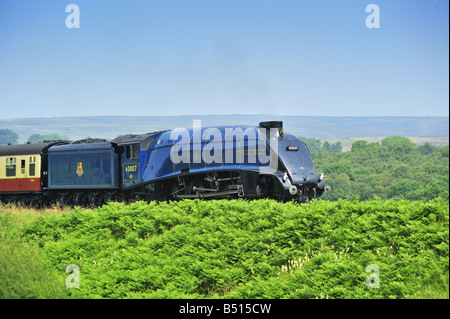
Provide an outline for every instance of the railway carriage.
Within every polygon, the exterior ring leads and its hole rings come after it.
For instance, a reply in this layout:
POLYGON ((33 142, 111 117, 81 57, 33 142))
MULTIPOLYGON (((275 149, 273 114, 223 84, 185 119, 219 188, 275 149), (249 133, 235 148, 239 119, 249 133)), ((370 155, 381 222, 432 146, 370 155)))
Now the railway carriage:
POLYGON ((42 179, 41 173, 42 161, 41 154, 42 150, 49 146, 51 143, 38 143, 36 144, 8 145, 0 147, 0 200, 8 200, 24 199, 28 201, 39 199, 41 195, 42 187, 41 183, 42 179))

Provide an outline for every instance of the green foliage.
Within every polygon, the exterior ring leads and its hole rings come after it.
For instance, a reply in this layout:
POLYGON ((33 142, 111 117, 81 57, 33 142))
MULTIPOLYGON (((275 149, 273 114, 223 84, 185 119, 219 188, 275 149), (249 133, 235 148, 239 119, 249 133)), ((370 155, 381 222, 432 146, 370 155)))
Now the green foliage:
POLYGON ((352 145, 351 151, 358 151, 367 148, 367 141, 363 140, 358 140, 360 141, 355 141, 352 145))
POLYGON ((333 187, 333 194, 320 197, 325 200, 336 200, 343 198, 357 196, 362 200, 371 199, 377 196, 384 199, 432 200, 436 197, 449 198, 449 181, 448 177, 449 171, 449 147, 436 147, 429 145, 416 147, 408 139, 397 137, 383 139, 385 147, 374 143, 369 144, 365 141, 357 141, 353 143, 351 152, 346 152, 338 154, 328 153, 312 154, 317 172, 325 172, 325 182, 333 187))
POLYGON ((407 138, 399 136, 392 136, 384 138, 381 142, 382 147, 383 146, 396 145, 403 144, 411 146, 414 146, 414 143, 413 143, 407 138))
POLYGON ((28 214, 24 213, 13 213, 5 211, 1 208, 0 213, 0 299, 57 298, 63 298, 66 296, 64 286, 64 276, 56 271, 43 256, 37 244, 25 241, 18 231, 22 222, 19 220, 28 214))
POLYGON ((322 146, 322 142, 318 139, 313 138, 299 137, 299 139, 305 143, 311 154, 316 153, 327 152, 338 153, 342 152, 343 149, 341 144, 339 141, 333 144, 331 144, 327 141, 325 141, 322 146))
POLYGON ((335 142, 337 143, 331 145, 330 153, 331 152, 336 153, 340 153, 344 150, 343 149, 341 142, 337 141, 339 142, 335 142))
POLYGON ((7 145, 8 143, 15 144, 17 143, 18 139, 18 134, 8 129, 0 129, 0 145, 7 145))
POLYGON ((427 143, 424 144, 418 147, 418 149, 419 153, 424 154, 429 154, 433 152, 434 148, 431 144, 427 142, 427 143))
POLYGON ((55 272, 64 275, 68 264, 77 264, 80 269, 80 288, 67 289, 72 298, 363 298, 448 298, 449 266, 449 208, 447 200, 437 199, 426 203, 377 199, 360 203, 356 198, 351 200, 325 201, 313 201, 309 204, 281 203, 270 200, 245 201, 241 200, 222 200, 212 201, 186 200, 168 203, 138 202, 129 205, 113 202, 94 210, 75 209, 58 215, 40 214, 14 231, 28 245, 39 248, 40 255, 55 272), (365 268, 372 264, 380 268, 380 287, 369 289, 364 282, 369 274, 365 268))
POLYGON ((376 147, 380 145, 377 143, 368 143, 367 141, 363 140, 359 140, 354 142, 353 141, 351 151, 354 152, 354 151, 358 151, 373 147, 376 147))
POLYGON ((340 142, 339 141, 334 144, 331 144, 327 141, 323 143, 322 148, 322 152, 327 152, 338 153, 342 152, 342 146, 340 142))
POLYGON ((62 136, 56 133, 52 133, 54 134, 49 134, 45 135, 35 134, 31 135, 28 139, 28 142, 33 143, 38 143, 46 141, 57 140, 69 140, 69 137, 64 135, 62 136))

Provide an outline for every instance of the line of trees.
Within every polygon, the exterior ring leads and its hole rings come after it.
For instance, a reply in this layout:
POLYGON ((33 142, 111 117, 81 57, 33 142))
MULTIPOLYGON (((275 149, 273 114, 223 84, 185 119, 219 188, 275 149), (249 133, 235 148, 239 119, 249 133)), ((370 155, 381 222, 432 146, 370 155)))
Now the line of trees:
POLYGON ((44 141, 59 140, 69 140, 69 137, 64 135, 60 135, 56 133, 52 133, 54 134, 49 134, 45 135, 35 134, 31 135, 28 139, 28 142, 33 143, 39 143, 44 141))
POLYGON ((343 151, 343 147, 339 141, 333 144, 331 144, 327 141, 325 141, 322 145, 322 141, 318 139, 314 138, 299 137, 299 139, 305 143, 309 150, 311 154, 316 153, 326 152, 335 153, 340 153, 343 151))
MULTIPOLYGON (((53 134, 40 135, 42 134, 33 134, 28 138, 26 143, 30 142, 31 143, 39 143, 44 141, 57 140, 68 140, 69 138, 70 137, 64 135, 60 135, 56 133, 51 133, 53 134)), ((8 129, 0 129, 0 145, 15 144, 19 143, 18 142, 18 134, 8 129)))
POLYGON ((18 140, 18 134, 8 129, 0 129, 0 145, 6 145, 10 143, 12 144, 16 144, 18 140))

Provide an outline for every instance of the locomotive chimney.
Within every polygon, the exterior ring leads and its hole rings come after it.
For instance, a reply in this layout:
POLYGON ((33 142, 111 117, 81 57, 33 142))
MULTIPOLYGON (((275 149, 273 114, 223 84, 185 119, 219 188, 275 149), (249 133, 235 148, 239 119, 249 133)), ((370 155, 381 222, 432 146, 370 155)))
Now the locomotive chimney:
POLYGON ((284 135, 283 122, 281 121, 267 121, 263 122, 260 122, 259 125, 260 128, 263 128, 270 130, 268 131, 269 133, 271 128, 278 128, 278 132, 281 137, 284 135))

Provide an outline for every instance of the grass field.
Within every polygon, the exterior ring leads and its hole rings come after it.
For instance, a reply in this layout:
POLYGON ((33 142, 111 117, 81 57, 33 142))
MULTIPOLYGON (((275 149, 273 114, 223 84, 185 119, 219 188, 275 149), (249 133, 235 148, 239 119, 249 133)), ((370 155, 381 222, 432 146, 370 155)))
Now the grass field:
POLYGON ((235 298, 239 299, 260 298, 348 298, 352 299, 381 298, 407 299, 414 298, 449 298, 449 201, 438 199, 428 202, 382 200, 360 201, 348 199, 331 202, 318 200, 308 204, 280 203, 270 200, 247 201, 241 200, 227 200, 211 201, 187 200, 172 203, 138 202, 130 204, 111 203, 99 208, 89 209, 56 207, 39 211, 21 207, 6 205, 0 206, 0 298, 235 298), (79 288, 66 288, 74 283, 75 272, 70 274, 65 272, 68 265, 76 265, 79 271, 79 288))

